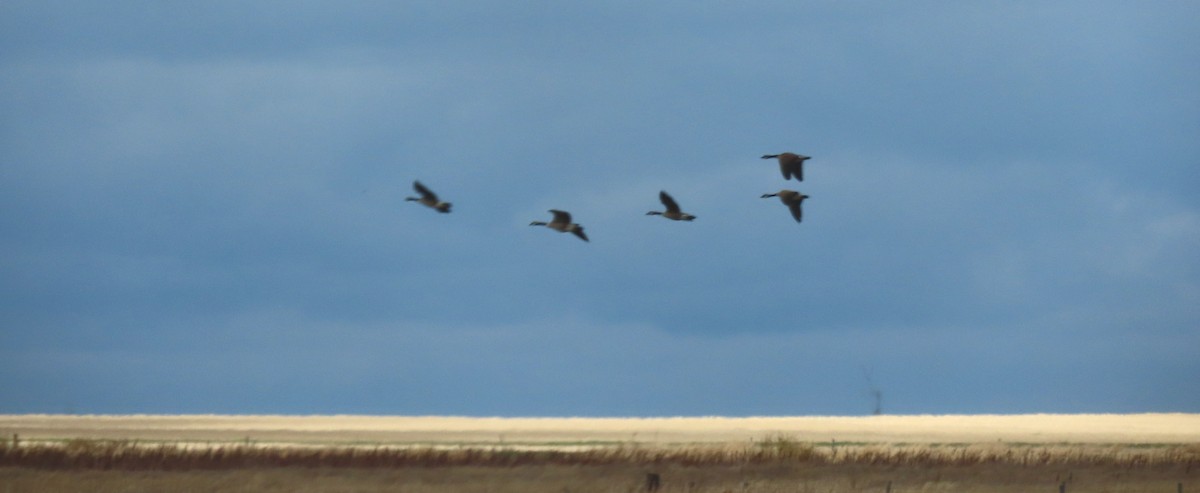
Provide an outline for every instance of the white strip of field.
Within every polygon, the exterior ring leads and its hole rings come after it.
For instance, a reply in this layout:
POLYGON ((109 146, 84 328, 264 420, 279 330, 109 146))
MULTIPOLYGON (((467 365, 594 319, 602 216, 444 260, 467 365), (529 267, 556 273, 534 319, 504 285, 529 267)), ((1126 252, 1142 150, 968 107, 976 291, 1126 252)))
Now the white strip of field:
POLYGON ((229 415, 0 415, 0 438, 9 439, 15 434, 22 440, 56 440, 76 438, 135 440, 173 442, 236 442, 312 444, 447 445, 557 445, 741 443, 779 436, 806 442, 927 443, 1043 443, 1136 444, 1200 443, 1200 414, 1166 413, 1162 414, 1016 415, 933 415, 841 417, 673 417, 651 418, 522 418, 430 416, 251 416, 229 415))

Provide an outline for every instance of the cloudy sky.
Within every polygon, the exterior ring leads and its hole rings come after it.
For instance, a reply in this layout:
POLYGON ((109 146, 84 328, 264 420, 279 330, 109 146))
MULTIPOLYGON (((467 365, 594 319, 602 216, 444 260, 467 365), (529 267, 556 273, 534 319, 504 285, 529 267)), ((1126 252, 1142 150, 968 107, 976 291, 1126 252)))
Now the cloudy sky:
POLYGON ((1059 2, 514 2, 74 1, 0 1, 0 404, 2 413, 323 413, 591 416, 870 414, 877 389, 887 414, 1200 411, 1200 44, 1200 7, 1194 2, 1063 1, 1059 2), (804 183, 784 182, 775 163, 758 157, 786 150, 810 155, 804 183), (551 208, 571 211, 592 240, 528 225, 551 208), (448 215, 405 201, 416 178, 455 205, 448 215), (698 220, 684 224, 649 215, 666 189, 698 220), (809 194, 802 225, 776 200, 758 198, 785 187, 809 194))

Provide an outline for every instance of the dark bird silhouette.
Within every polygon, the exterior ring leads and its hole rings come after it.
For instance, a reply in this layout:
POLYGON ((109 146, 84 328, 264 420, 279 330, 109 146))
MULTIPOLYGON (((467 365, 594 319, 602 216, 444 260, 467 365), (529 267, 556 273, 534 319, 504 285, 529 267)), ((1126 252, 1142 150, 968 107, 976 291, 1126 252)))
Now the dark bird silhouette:
POLYGON ((796 222, 801 222, 802 218, 802 212, 801 205, 803 201, 810 197, 800 192, 785 189, 775 193, 762 194, 761 198, 778 197, 783 204, 787 205, 796 222))
POLYGON ((418 197, 406 197, 405 201, 414 201, 443 213, 449 213, 452 204, 448 202, 444 202, 439 200, 436 194, 424 186, 418 181, 413 181, 413 188, 422 196, 418 197))
POLYGON ((697 216, 681 212, 681 209, 672 197, 664 191, 660 191, 659 197, 666 209, 664 212, 654 211, 647 212, 646 215, 660 215, 668 219, 679 221, 679 220, 688 221, 694 220, 697 216))
POLYGON ((570 232, 585 241, 589 241, 582 226, 571 222, 571 215, 567 212, 559 210, 548 210, 555 216, 550 222, 534 221, 530 223, 530 226, 545 226, 551 229, 561 232, 570 232))
POLYGON ((811 157, 788 152, 774 155, 763 155, 761 159, 772 159, 777 158, 779 163, 781 172, 786 180, 794 176, 797 181, 803 181, 803 165, 805 160, 811 159, 811 157))

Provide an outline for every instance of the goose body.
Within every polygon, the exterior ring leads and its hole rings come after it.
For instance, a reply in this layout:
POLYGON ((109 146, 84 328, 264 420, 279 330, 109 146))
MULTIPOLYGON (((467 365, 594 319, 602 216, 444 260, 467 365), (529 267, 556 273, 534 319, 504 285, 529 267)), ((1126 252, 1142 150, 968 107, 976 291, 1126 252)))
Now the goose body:
POLYGON ((406 197, 405 201, 414 201, 443 213, 449 213, 452 204, 448 202, 444 202, 439 200, 436 194, 423 185, 418 181, 414 181, 413 184, 414 189, 421 197, 406 197))
POLYGON ((803 201, 810 197, 800 192, 785 189, 775 193, 762 194, 761 198, 778 197, 782 203, 787 206, 796 222, 801 222, 802 218, 802 212, 801 205, 803 201))
POLYGON ((567 212, 559 210, 548 210, 555 216, 550 222, 534 221, 530 223, 530 226, 545 226, 551 229, 561 232, 569 232, 585 241, 589 241, 584 231, 584 228, 578 224, 571 222, 571 215, 567 212))
POLYGON ((659 215, 665 218, 678 221, 680 220, 687 221, 693 221, 697 216, 681 212, 681 209, 672 197, 664 191, 660 191, 659 197, 666 209, 665 211, 652 211, 645 213, 648 215, 659 215))
POLYGON ((811 159, 811 157, 788 152, 785 153, 773 155, 763 155, 761 159, 777 159, 779 163, 781 172, 786 180, 795 177, 797 181, 803 181, 803 164, 805 160, 811 159))

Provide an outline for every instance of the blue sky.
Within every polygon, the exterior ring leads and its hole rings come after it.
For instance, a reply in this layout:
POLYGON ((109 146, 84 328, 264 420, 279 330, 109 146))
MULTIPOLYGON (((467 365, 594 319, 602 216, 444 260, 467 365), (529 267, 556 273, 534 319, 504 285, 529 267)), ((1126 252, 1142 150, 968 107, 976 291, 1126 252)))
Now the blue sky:
POLYGON ((0 3, 0 391, 0 412, 561 415, 611 416, 868 414, 876 386, 888 413, 1200 412, 1200 48, 1200 7, 1193 2, 383 2, 6 2, 0 3), (566 209, 586 227, 591 243, 527 224, 566 209), (775 164, 758 156, 786 151, 809 154, 804 183, 784 182, 775 164), (416 178, 456 205, 449 215, 405 201, 416 178), (758 197, 783 187, 808 193, 803 224, 794 223, 783 204, 758 197), (668 190, 697 221, 679 224, 643 213, 659 209, 658 190, 668 190))

